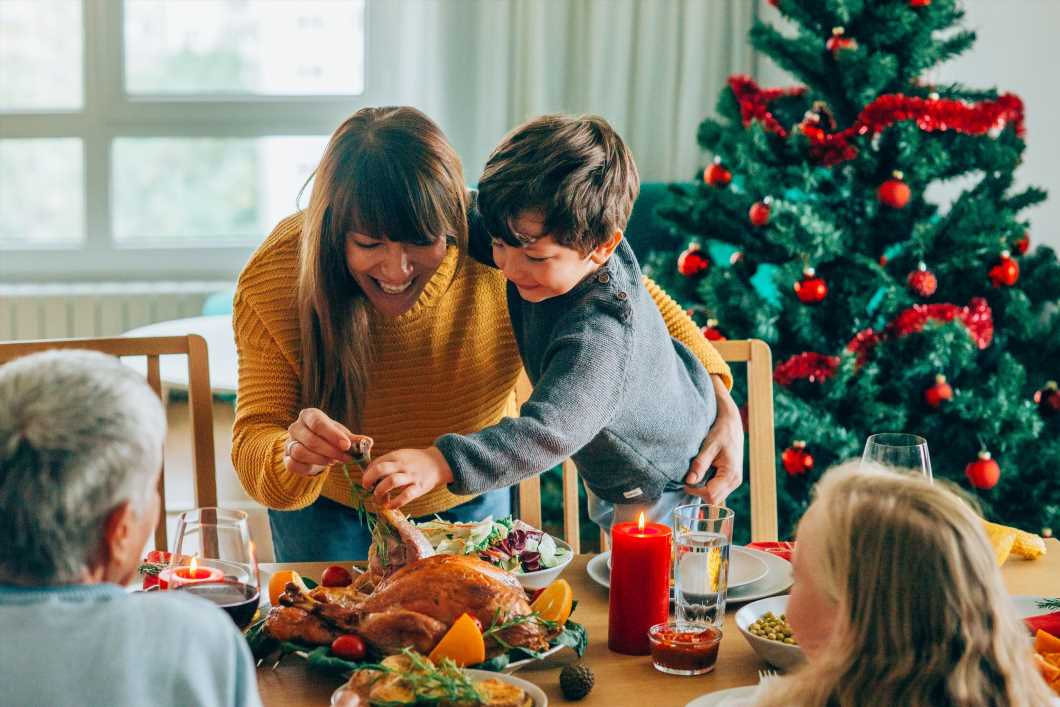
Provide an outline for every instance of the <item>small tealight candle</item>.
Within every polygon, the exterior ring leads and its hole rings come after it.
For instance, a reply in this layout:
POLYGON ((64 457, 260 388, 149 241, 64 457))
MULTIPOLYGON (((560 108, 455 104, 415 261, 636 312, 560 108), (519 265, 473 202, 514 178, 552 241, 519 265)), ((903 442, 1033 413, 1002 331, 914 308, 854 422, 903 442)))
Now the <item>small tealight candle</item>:
POLYGON ((177 586, 202 583, 222 581, 224 577, 223 572, 219 569, 207 566, 199 566, 196 557, 192 557, 189 565, 183 565, 172 568, 163 569, 159 574, 159 589, 168 589, 170 584, 177 586))
POLYGON ((650 653, 649 629, 654 625, 667 621, 669 610, 672 530, 667 526, 657 523, 646 523, 642 512, 637 521, 614 524, 611 535, 612 548, 611 561, 608 644, 609 650, 629 655, 646 655, 650 653))

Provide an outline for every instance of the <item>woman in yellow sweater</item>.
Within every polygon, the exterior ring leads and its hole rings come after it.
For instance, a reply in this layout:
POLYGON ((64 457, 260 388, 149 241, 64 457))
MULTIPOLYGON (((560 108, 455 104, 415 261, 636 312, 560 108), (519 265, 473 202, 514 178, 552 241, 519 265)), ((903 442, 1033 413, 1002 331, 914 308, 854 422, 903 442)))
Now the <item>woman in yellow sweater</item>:
MULTIPOLYGON (((246 491, 268 508, 278 562, 365 558, 370 539, 353 508, 375 508, 358 487, 360 473, 349 454, 353 433, 373 436, 375 456, 399 448, 428 448, 443 433, 472 433, 517 413, 513 391, 522 366, 508 317, 503 274, 467 258, 467 194, 459 159, 436 124, 413 108, 366 108, 349 117, 335 132, 316 171, 307 210, 284 219, 254 254, 239 278, 233 313, 239 361, 239 384, 232 452, 234 466, 246 491)), ((718 417, 685 479, 694 486, 713 464, 715 477, 694 492, 712 502, 720 502, 741 482, 743 433, 737 409, 727 391, 732 379, 726 364, 675 302, 650 281, 645 281, 673 336, 691 348, 711 373, 718 396, 718 417)), ((414 517, 437 514, 456 520, 474 520, 511 512, 507 489, 472 498, 452 495, 443 486, 402 509, 414 517)))

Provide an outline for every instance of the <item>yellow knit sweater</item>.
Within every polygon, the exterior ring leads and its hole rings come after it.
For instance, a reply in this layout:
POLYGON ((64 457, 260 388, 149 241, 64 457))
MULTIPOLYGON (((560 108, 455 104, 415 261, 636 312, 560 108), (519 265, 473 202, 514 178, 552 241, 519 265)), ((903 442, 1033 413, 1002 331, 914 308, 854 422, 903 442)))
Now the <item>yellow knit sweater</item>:
MULTIPOLYGON (((369 370, 370 383, 363 412, 363 428, 353 431, 374 437, 373 457, 396 449, 429 447, 442 433, 472 433, 517 413, 513 389, 522 367, 507 312, 504 276, 496 270, 467 259, 457 274, 457 251, 452 247, 413 308, 398 318, 372 317, 370 329, 376 355, 369 370)), ((289 473, 282 462, 287 428, 307 405, 301 398, 301 355, 297 300, 298 261, 302 214, 284 218, 255 253, 239 277, 233 316, 239 363, 239 382, 232 450, 233 463, 244 489, 262 504, 285 511, 309 506, 321 495, 348 506, 355 506, 353 492, 340 466, 309 478, 289 473)), ((720 374, 730 386, 732 377, 726 364, 678 305, 647 278, 647 288, 657 303, 673 336, 688 345, 711 373, 720 374)), ((418 498, 403 509, 413 517, 440 512, 468 500, 440 488, 418 498)))

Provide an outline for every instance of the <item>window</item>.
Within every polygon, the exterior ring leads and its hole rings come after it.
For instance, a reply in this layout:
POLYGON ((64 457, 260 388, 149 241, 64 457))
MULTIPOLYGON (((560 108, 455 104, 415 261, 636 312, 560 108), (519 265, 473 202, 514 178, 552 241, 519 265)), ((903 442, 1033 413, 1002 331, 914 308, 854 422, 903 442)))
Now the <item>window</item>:
POLYGON ((0 0, 0 279, 32 280, 194 278, 233 277, 277 220, 297 209, 296 196, 320 158, 329 134, 347 114, 372 101, 371 87, 366 84, 366 0, 0 0))

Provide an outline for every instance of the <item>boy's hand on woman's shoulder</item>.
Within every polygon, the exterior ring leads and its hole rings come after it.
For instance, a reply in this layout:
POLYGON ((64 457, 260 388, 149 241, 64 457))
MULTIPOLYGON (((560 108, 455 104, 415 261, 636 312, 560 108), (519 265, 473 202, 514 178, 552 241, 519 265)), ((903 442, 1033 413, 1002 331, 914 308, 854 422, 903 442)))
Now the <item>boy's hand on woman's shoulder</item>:
POLYGON ((740 413, 727 388, 718 375, 711 375, 717 399, 717 417, 703 442, 699 453, 693 460, 685 479, 687 491, 712 505, 721 505, 732 491, 742 483, 743 469, 743 449, 744 431, 740 413), (711 466, 715 466, 716 474, 704 485, 699 485, 706 476, 711 466))
POLYGON ((364 488, 372 491, 375 502, 382 507, 390 509, 399 508, 438 487, 453 482, 452 472, 446 459, 435 446, 425 449, 400 449, 379 457, 368 466, 362 478, 364 488))

